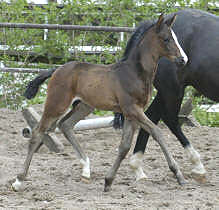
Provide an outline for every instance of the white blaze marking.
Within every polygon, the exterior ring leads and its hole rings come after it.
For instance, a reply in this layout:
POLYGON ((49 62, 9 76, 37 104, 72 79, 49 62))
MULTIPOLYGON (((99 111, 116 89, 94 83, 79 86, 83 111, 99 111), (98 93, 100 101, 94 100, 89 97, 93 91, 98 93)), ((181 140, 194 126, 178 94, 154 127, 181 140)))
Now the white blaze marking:
POLYGON ((184 51, 181 47, 179 43, 176 35, 172 29, 171 28, 171 32, 174 40, 181 54, 184 59, 185 63, 189 62, 188 61, 188 58, 184 51))
POLYGON ((192 146, 189 146, 185 148, 187 154, 191 162, 194 166, 194 167, 192 171, 193 172, 199 174, 205 174, 206 172, 206 171, 202 163, 201 164, 200 155, 192 146))
POLYGON ((82 176, 88 178, 89 180, 90 176, 90 161, 88 157, 87 158, 85 162, 82 158, 80 161, 80 162, 83 166, 82 172, 82 176))
POLYGON ((130 159, 130 163, 129 163, 131 168, 132 168, 134 172, 136 177, 136 181, 140 181, 139 180, 147 178, 147 177, 143 171, 142 167, 141 166, 142 161, 143 157, 143 153, 142 152, 138 152, 138 153, 133 154, 130 159))

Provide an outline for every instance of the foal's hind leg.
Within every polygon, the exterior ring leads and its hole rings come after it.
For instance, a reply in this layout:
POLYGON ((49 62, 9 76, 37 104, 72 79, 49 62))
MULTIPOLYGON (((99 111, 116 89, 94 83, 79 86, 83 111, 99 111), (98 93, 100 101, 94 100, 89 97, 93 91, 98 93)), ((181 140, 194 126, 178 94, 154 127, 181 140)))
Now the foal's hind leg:
POLYGON ((31 139, 29 141, 28 149, 28 153, 25 160, 22 173, 18 174, 16 180, 12 185, 12 187, 15 191, 19 191, 22 184, 27 175, 29 168, 33 155, 40 147, 43 143, 43 136, 46 135, 45 133, 51 126, 56 120, 56 119, 51 120, 47 119, 45 122, 45 126, 43 127, 44 129, 40 129, 42 128, 40 125, 42 125, 42 120, 41 122, 33 131, 31 139))
MULTIPOLYGON (((72 97, 73 97, 72 93, 69 88, 68 92, 67 90, 67 86, 64 90, 67 92, 63 93, 63 85, 57 86, 57 84, 56 80, 50 80, 49 87, 48 85, 47 97, 45 105, 43 114, 38 126, 33 131, 32 137, 29 142, 28 152, 24 165, 23 172, 17 176, 16 182, 11 186, 16 190, 19 190, 21 183, 25 178, 27 174, 33 155, 37 150, 43 142, 43 137, 51 128, 54 123, 56 123, 59 118, 65 114, 72 102, 72 97)), ((61 83, 62 85, 62 81, 58 81, 61 83)), ((63 80, 63 84, 65 84, 64 82, 63 80)))
POLYGON ((131 121, 127 120, 125 120, 123 128, 123 133, 122 140, 119 146, 119 153, 113 165, 108 172, 105 178, 105 184, 104 191, 106 192, 110 190, 111 188, 112 183, 115 177, 117 171, 122 161, 123 160, 130 149, 134 134, 137 127, 135 123, 131 121))
POLYGON ((73 108, 71 112, 66 115, 59 123, 58 126, 59 128, 63 133, 67 139, 72 145, 76 152, 76 154, 80 160, 80 164, 81 163, 83 167, 82 172, 82 177, 86 179, 90 179, 90 166, 89 159, 84 152, 80 146, 74 135, 73 128, 75 124, 88 115, 93 111, 93 108, 81 102, 75 107, 77 108, 73 108))

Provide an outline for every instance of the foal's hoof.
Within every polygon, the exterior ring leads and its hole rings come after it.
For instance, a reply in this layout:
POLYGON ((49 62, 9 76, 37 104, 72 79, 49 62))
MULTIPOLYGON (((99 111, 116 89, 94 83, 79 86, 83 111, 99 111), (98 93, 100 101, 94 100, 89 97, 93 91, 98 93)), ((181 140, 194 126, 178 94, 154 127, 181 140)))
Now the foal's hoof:
POLYGON ((186 179, 185 179, 183 175, 180 176, 179 177, 178 175, 177 180, 180 186, 181 185, 182 186, 188 183, 186 179))
POLYGON ((189 182, 185 180, 187 179, 182 179, 184 180, 178 180, 179 185, 183 186, 187 184, 189 182))
POLYGON ((111 191, 112 187, 111 189, 111 186, 107 185, 107 187, 105 183, 104 192, 107 192, 111 191))
POLYGON ((105 181, 104 192, 107 192, 111 191, 112 179, 109 179, 105 178, 105 181))
POLYGON ((199 174, 192 172, 191 175, 194 180, 201 184, 205 184, 207 181, 206 174, 199 174))
POLYGON ((11 187, 13 191, 17 192, 21 190, 22 184, 17 178, 16 181, 13 183, 12 183, 11 187))
POLYGON ((85 183, 90 183, 91 181, 90 177, 81 176, 81 181, 85 183))

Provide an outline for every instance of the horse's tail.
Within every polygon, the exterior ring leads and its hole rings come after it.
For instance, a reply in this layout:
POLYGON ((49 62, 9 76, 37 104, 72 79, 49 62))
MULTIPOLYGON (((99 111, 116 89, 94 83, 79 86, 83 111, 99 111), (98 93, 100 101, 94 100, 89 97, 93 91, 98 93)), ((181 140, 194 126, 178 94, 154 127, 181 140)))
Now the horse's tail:
POLYGON ((115 113, 114 115, 113 126, 115 129, 119 129, 123 128, 124 122, 124 118, 123 114, 119 113, 115 113))
POLYGON ((53 69, 49 69, 49 70, 42 73, 33 80, 29 82, 26 88, 24 95, 27 99, 31 99, 35 97, 38 91, 40 85, 47 79, 52 76, 53 73, 55 72, 56 68, 51 68, 53 69))

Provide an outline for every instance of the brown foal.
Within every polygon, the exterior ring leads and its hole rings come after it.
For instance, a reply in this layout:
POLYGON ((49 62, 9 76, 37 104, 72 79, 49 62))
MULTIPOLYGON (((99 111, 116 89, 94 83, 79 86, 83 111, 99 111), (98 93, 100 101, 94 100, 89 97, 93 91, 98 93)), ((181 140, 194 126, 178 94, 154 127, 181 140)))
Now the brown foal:
POLYGON ((160 129, 149 120, 143 112, 150 99, 151 95, 152 85, 159 59, 164 56, 175 62, 182 64, 186 64, 185 54, 180 47, 175 35, 171 28, 171 26, 175 20, 175 16, 165 21, 162 14, 156 23, 146 29, 139 42, 130 54, 128 58, 112 65, 101 65, 82 62, 71 62, 64 65, 56 70, 49 81, 46 101, 43 114, 38 126, 33 130, 32 137, 29 143, 28 153, 24 165, 23 172, 17 176, 16 182, 12 185, 15 190, 19 190, 21 183, 26 177, 30 164, 33 155, 42 144, 44 136, 55 127, 58 126, 68 140, 73 146, 80 161, 83 166, 82 177, 90 178, 90 172, 89 159, 83 151, 75 138, 72 126, 92 112, 94 108, 123 113, 125 117, 125 122, 122 139, 120 144, 117 158, 105 177, 105 186, 104 191, 109 191, 118 169, 123 159, 124 159, 130 148, 135 130, 140 126, 152 135, 152 136, 159 144, 167 160, 170 169, 176 176, 179 183, 184 184, 185 180, 177 164, 168 151, 160 129), (69 112, 69 107, 73 104, 73 108, 69 112))

